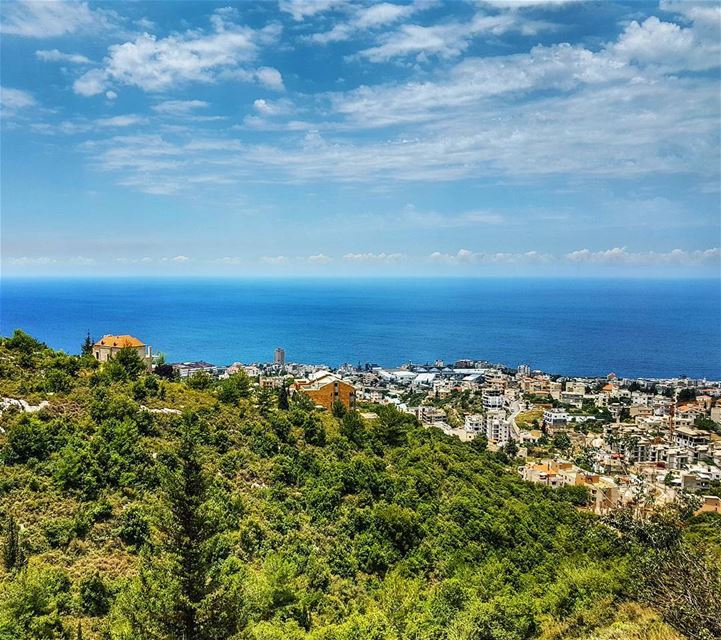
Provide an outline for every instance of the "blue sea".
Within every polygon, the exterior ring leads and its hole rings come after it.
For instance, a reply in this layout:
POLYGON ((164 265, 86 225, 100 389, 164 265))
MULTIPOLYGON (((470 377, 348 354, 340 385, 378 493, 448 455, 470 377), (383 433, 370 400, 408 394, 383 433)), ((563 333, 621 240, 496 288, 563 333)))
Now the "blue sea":
POLYGON ((75 354, 88 331, 96 338, 108 333, 136 335, 172 361, 202 359, 217 364, 272 361, 274 347, 283 346, 288 361, 336 365, 346 362, 375 363, 385 366, 464 358, 482 359, 514 366, 522 362, 549 372, 571 375, 604 375, 612 371, 622 376, 661 377, 683 375, 721 379, 721 289, 719 280, 495 279, 264 279, 246 280, 212 279, 102 279, 4 279, 0 291, 0 334, 7 335, 19 327, 52 346, 75 354))

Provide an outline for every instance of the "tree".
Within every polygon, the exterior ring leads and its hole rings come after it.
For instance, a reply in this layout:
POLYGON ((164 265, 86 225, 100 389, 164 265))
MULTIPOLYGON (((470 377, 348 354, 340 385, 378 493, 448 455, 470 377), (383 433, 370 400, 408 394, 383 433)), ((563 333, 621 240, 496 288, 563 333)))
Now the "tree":
POLYGON ((289 410, 289 395, 288 386, 284 383, 280 388, 278 394, 278 408, 282 410, 289 410))
POLYGON ((92 355, 93 347, 94 343, 89 331, 86 336, 81 345, 81 355, 88 356, 92 355))
POLYGON ((147 371, 147 367, 145 362, 134 348, 127 347, 121 348, 112 360, 115 364, 120 366, 125 372, 128 378, 132 380, 136 380, 141 375, 147 371))
POLYGON ((486 451, 488 446, 488 440, 486 436, 480 434, 475 436, 471 442, 471 446, 475 451, 482 452, 486 451))
POLYGON ((177 566, 182 598, 176 606, 184 639, 195 640, 200 637, 196 617, 196 610, 203 598, 207 584, 207 565, 203 545, 209 536, 208 526, 200 510, 207 497, 207 483, 201 465, 198 448, 198 435, 194 417, 188 415, 184 420, 180 446, 177 455, 177 466, 166 473, 163 484, 165 501, 169 517, 163 522, 164 545, 166 550, 173 558, 177 566))
POLYGON ((317 417, 317 416, 310 414, 305 419, 302 425, 305 441, 309 444, 317 446, 324 446, 326 442, 326 432, 324 426, 317 417))
POLYGON ((29 355, 42 349, 47 348, 45 344, 31 337, 30 335, 19 329, 16 329, 13 333, 12 337, 5 340, 5 344, 8 349, 29 355))
POLYGON ((109 610, 110 593, 105 583, 99 573, 96 571, 88 577, 82 580, 79 587, 81 607, 83 612, 92 616, 97 616, 105 614, 109 610))
POLYGON ((511 458, 515 458, 518 452, 518 446, 515 440, 511 438, 507 442, 504 448, 505 453, 511 458))
POLYGON ((561 432, 557 433, 553 436, 552 443, 554 447, 564 452, 569 450, 571 446, 571 442, 570 437, 565 433, 561 432))
POLYGON ((363 441, 365 434, 365 424, 362 417, 358 411, 347 411, 341 420, 340 431, 342 435, 352 442, 359 444, 363 441))
POLYGON ((219 387, 218 394, 219 400, 225 404, 237 404, 240 399, 249 397, 251 384, 250 379, 245 372, 239 371, 221 382, 219 387))
POLYGON ((5 539, 3 547, 3 560, 6 571, 11 571, 18 568, 22 563, 22 553, 20 543, 20 531, 19 526, 14 517, 10 515, 7 520, 5 528, 5 539))
POLYGON ((343 418, 347 411, 345 404, 340 400, 335 400, 332 404, 332 413, 335 417, 340 419, 343 418))
POLYGON ((677 401, 680 403, 692 401, 696 399, 696 393, 695 389, 686 387, 680 390, 677 397, 677 401))

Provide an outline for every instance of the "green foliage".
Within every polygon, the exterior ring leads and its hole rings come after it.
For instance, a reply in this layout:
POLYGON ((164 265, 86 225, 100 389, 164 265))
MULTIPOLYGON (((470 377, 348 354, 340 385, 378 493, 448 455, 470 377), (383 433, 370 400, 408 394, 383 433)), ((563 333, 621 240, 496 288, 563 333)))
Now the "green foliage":
POLYGON ((343 402, 339 400, 335 400, 332 405, 331 409, 333 416, 340 419, 344 417, 347 412, 347 408, 343 402))
POLYGON ((92 616, 97 616, 106 614, 109 610, 110 598, 110 593, 107 586, 98 572, 94 573, 80 581, 79 586, 80 606, 83 613, 92 616))
POLYGON ((186 378, 185 382, 190 389, 205 390, 212 388, 214 386, 215 382, 214 378, 206 371, 197 371, 186 378))
POLYGON ((239 371, 221 382, 218 389, 218 399, 225 404, 237 404, 243 398, 248 398, 250 395, 250 379, 244 371, 239 371))
POLYGON ((20 329, 16 329, 13 333, 12 337, 5 339, 4 344, 7 349, 25 354, 31 354, 35 352, 40 351, 46 348, 45 344, 36 340, 20 329))
MULTIPOLYGON (((718 570, 721 547, 718 515, 692 515, 697 507, 691 500, 672 513, 641 522, 622 512, 603 522, 581 509, 589 500, 585 487, 549 488, 522 482, 513 468, 513 450, 489 453, 483 437, 468 443, 420 425, 413 416, 389 406, 369 407, 379 418, 366 422, 357 411, 317 412, 305 394, 259 389, 243 374, 207 386, 188 384, 111 361, 98 370, 95 361, 56 353, 21 335, 13 349, 0 343, 1 384, 41 395, 55 388, 48 408, 33 415, 5 412, 0 433, 0 511, 5 569, 0 575, 0 640, 85 637, 95 640, 375 640, 619 640, 678 640, 678 636, 624 635, 631 625, 660 629, 659 612, 690 638, 704 640, 717 634, 718 570), (184 411, 182 416, 142 409, 138 404, 184 411)), ((473 406, 475 396, 458 393, 453 402, 473 406)))
POLYGON ((136 349, 129 347, 124 347, 118 351, 112 361, 115 365, 121 368, 125 373, 127 379, 135 380, 141 375, 146 372, 148 368, 145 362, 138 353, 136 349))

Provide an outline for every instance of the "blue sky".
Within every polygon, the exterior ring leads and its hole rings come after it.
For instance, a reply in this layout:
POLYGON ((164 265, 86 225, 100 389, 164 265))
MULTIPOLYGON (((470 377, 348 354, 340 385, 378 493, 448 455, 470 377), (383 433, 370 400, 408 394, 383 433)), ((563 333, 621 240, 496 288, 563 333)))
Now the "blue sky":
POLYGON ((432 1, 366 3, 341 0, 281 0, 277 2, 2 2, 2 265, 4 276, 59 275, 552 275, 719 276, 721 220, 719 200, 719 80, 721 4, 708 2, 432 1))

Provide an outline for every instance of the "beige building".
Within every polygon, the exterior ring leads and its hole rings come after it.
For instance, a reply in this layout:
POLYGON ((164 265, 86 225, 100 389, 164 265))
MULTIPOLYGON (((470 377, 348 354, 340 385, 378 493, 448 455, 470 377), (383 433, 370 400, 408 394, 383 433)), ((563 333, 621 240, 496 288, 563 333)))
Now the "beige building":
POLYGON ((102 363, 114 358, 121 349, 130 348, 137 352, 140 357, 144 360, 150 369, 152 365, 152 348, 133 336, 127 335, 105 335, 93 345, 93 355, 95 359, 102 363))

